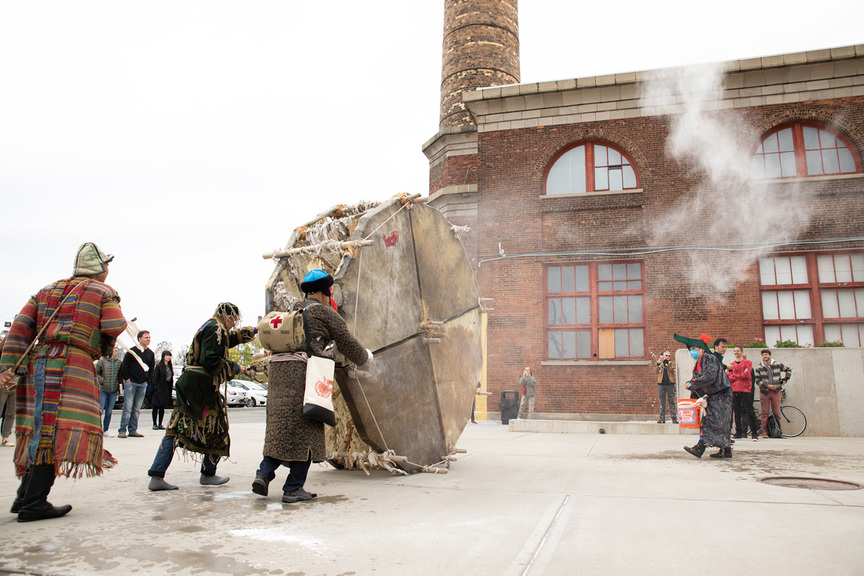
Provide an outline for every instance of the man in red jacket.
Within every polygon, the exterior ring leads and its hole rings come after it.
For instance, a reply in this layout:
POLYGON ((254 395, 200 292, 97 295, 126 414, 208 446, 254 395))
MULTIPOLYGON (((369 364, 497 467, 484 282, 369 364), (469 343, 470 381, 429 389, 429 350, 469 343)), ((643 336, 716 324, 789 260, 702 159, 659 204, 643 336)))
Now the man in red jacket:
POLYGON ((748 426, 754 441, 758 441, 760 427, 757 420, 753 404, 753 363, 744 357, 744 352, 741 346, 734 346, 733 353, 736 359, 728 367, 728 373, 733 394, 733 405, 735 428, 734 438, 746 438, 748 426))

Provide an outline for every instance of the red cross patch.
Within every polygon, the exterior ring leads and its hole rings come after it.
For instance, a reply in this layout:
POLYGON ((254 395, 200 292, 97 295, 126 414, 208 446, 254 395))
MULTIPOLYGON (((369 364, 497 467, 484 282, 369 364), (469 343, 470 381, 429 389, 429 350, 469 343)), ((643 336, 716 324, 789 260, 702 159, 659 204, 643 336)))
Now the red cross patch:
POLYGON ((277 315, 270 320, 269 323, 274 330, 278 330, 280 325, 284 322, 283 317, 279 315, 277 315))
POLYGON ((399 236, 398 231, 394 231, 389 235, 382 235, 383 241, 384 239, 385 249, 396 245, 399 241, 399 236))

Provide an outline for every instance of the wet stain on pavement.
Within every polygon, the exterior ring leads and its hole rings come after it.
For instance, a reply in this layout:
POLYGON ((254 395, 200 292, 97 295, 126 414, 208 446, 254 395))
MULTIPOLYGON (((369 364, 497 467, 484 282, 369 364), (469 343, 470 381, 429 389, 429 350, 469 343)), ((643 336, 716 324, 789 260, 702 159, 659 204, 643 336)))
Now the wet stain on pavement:
POLYGON ((309 502, 316 502, 324 504, 334 504, 349 501, 349 498, 343 495, 334 495, 330 496, 320 496, 309 502))
POLYGON ((818 474, 828 466, 835 470, 859 471, 864 465, 864 455, 851 455, 835 453, 826 454, 802 453, 791 450, 762 449, 748 444, 746 449, 736 449, 733 444, 733 458, 710 458, 710 454, 716 451, 715 447, 708 449, 700 460, 682 450, 668 450, 660 452, 637 454, 626 454, 606 456, 607 459, 648 461, 653 460, 674 460, 689 461, 695 463, 699 461, 721 467, 723 471, 753 475, 767 475, 797 473, 818 474))

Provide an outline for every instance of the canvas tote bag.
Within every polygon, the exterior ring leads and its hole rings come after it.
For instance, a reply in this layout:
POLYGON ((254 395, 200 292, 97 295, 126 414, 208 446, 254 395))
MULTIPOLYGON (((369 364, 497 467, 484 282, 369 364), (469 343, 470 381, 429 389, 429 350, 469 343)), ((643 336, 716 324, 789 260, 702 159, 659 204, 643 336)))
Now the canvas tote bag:
POLYGON ((330 426, 335 426, 335 417, 332 400, 332 393, 335 363, 332 359, 309 355, 307 363, 303 412, 304 417, 318 420, 330 426))

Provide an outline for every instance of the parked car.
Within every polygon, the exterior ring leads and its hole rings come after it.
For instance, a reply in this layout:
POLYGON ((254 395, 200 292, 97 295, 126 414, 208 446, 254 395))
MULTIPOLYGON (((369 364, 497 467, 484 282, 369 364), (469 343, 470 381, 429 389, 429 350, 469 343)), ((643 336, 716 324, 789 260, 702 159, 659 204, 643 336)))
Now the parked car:
POLYGON ((248 405, 253 407, 258 406, 266 406, 268 393, 267 388, 256 382, 236 380, 232 380, 231 384, 241 388, 247 391, 249 400, 248 405))
MULTIPOLYGON (((250 399, 247 390, 234 384, 239 381, 232 380, 227 383, 227 393, 226 406, 246 406, 250 404, 250 399)), ((224 392, 224 388, 220 386, 220 394, 225 400, 224 392)))

